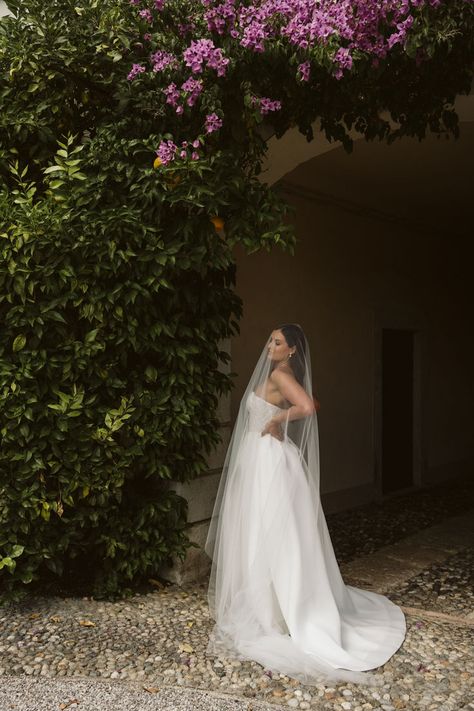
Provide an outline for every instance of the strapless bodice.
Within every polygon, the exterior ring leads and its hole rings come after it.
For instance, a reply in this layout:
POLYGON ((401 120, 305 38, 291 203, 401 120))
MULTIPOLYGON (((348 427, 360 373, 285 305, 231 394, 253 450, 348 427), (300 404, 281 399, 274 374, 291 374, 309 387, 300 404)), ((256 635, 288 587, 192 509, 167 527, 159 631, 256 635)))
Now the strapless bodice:
POLYGON ((282 408, 269 402, 252 391, 248 396, 246 406, 249 413, 249 423, 248 427, 249 431, 254 431, 261 432, 271 417, 277 412, 282 410, 282 408))

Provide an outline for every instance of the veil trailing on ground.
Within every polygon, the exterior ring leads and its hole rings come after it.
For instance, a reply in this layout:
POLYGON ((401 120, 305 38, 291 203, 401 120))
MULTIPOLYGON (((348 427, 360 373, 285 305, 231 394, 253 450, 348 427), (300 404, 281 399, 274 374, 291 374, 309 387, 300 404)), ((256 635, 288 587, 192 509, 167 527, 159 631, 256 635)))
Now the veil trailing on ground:
POLYGON ((339 680, 380 686, 381 677, 362 671, 378 666, 377 661, 386 651, 379 638, 388 638, 387 649, 400 645, 402 624, 398 608, 381 596, 345 586, 337 563, 320 501, 319 439, 316 410, 312 407, 313 391, 310 354, 307 340, 299 324, 286 324, 278 328, 285 336, 287 357, 276 354, 274 341, 268 336, 243 396, 225 459, 204 549, 212 561, 208 591, 209 614, 216 622, 211 632, 206 653, 227 658, 255 660, 271 670, 292 676, 308 685, 339 680), (276 399, 283 396, 271 376, 275 369, 285 369, 289 365, 302 394, 291 398, 306 403, 306 414, 293 402, 276 399), (280 438, 262 432, 273 417, 281 426, 280 438))

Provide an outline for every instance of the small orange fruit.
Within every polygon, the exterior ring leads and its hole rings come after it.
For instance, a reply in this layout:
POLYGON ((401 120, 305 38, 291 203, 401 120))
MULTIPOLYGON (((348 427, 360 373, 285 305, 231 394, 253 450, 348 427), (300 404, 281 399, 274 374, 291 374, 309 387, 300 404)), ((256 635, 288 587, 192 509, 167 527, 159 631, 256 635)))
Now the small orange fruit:
POLYGON ((212 223, 213 223, 216 230, 220 230, 223 229, 224 225, 224 221, 221 217, 217 216, 214 216, 210 218, 212 223))

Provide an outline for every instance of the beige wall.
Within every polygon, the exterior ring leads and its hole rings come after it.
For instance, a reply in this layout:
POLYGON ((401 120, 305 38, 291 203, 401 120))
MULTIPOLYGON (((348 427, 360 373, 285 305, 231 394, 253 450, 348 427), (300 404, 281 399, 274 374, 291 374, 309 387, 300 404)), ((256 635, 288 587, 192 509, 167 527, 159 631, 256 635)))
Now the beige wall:
POLYGON ((347 491, 331 498, 333 509, 359 503, 379 494, 380 448, 380 328, 416 329, 415 468, 417 483, 433 481, 458 471, 458 463, 474 458, 473 375, 474 352, 469 297, 471 293, 470 264, 464 251, 468 243, 459 237, 457 247, 445 235, 409 228, 404 220, 398 222, 334 199, 322 200, 307 187, 302 191, 287 192, 287 199, 295 206, 298 243, 294 258, 279 251, 249 255, 237 247, 237 291, 245 303, 240 336, 231 340, 232 370, 239 372, 232 400, 232 419, 235 417, 244 387, 269 332, 281 322, 294 321, 302 325, 310 342, 314 381, 322 406, 318 416, 321 456, 321 494, 347 491))

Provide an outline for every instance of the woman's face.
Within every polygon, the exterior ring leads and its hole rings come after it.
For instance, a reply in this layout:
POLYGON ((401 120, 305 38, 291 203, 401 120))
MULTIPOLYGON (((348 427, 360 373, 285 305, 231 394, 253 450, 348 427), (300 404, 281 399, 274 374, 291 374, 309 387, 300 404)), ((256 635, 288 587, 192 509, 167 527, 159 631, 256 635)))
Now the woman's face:
POLYGON ((287 343, 283 334, 279 329, 272 332, 267 345, 268 353, 268 357, 272 360, 276 362, 286 361, 289 357, 290 353, 292 353, 297 349, 294 347, 290 348, 287 343))

